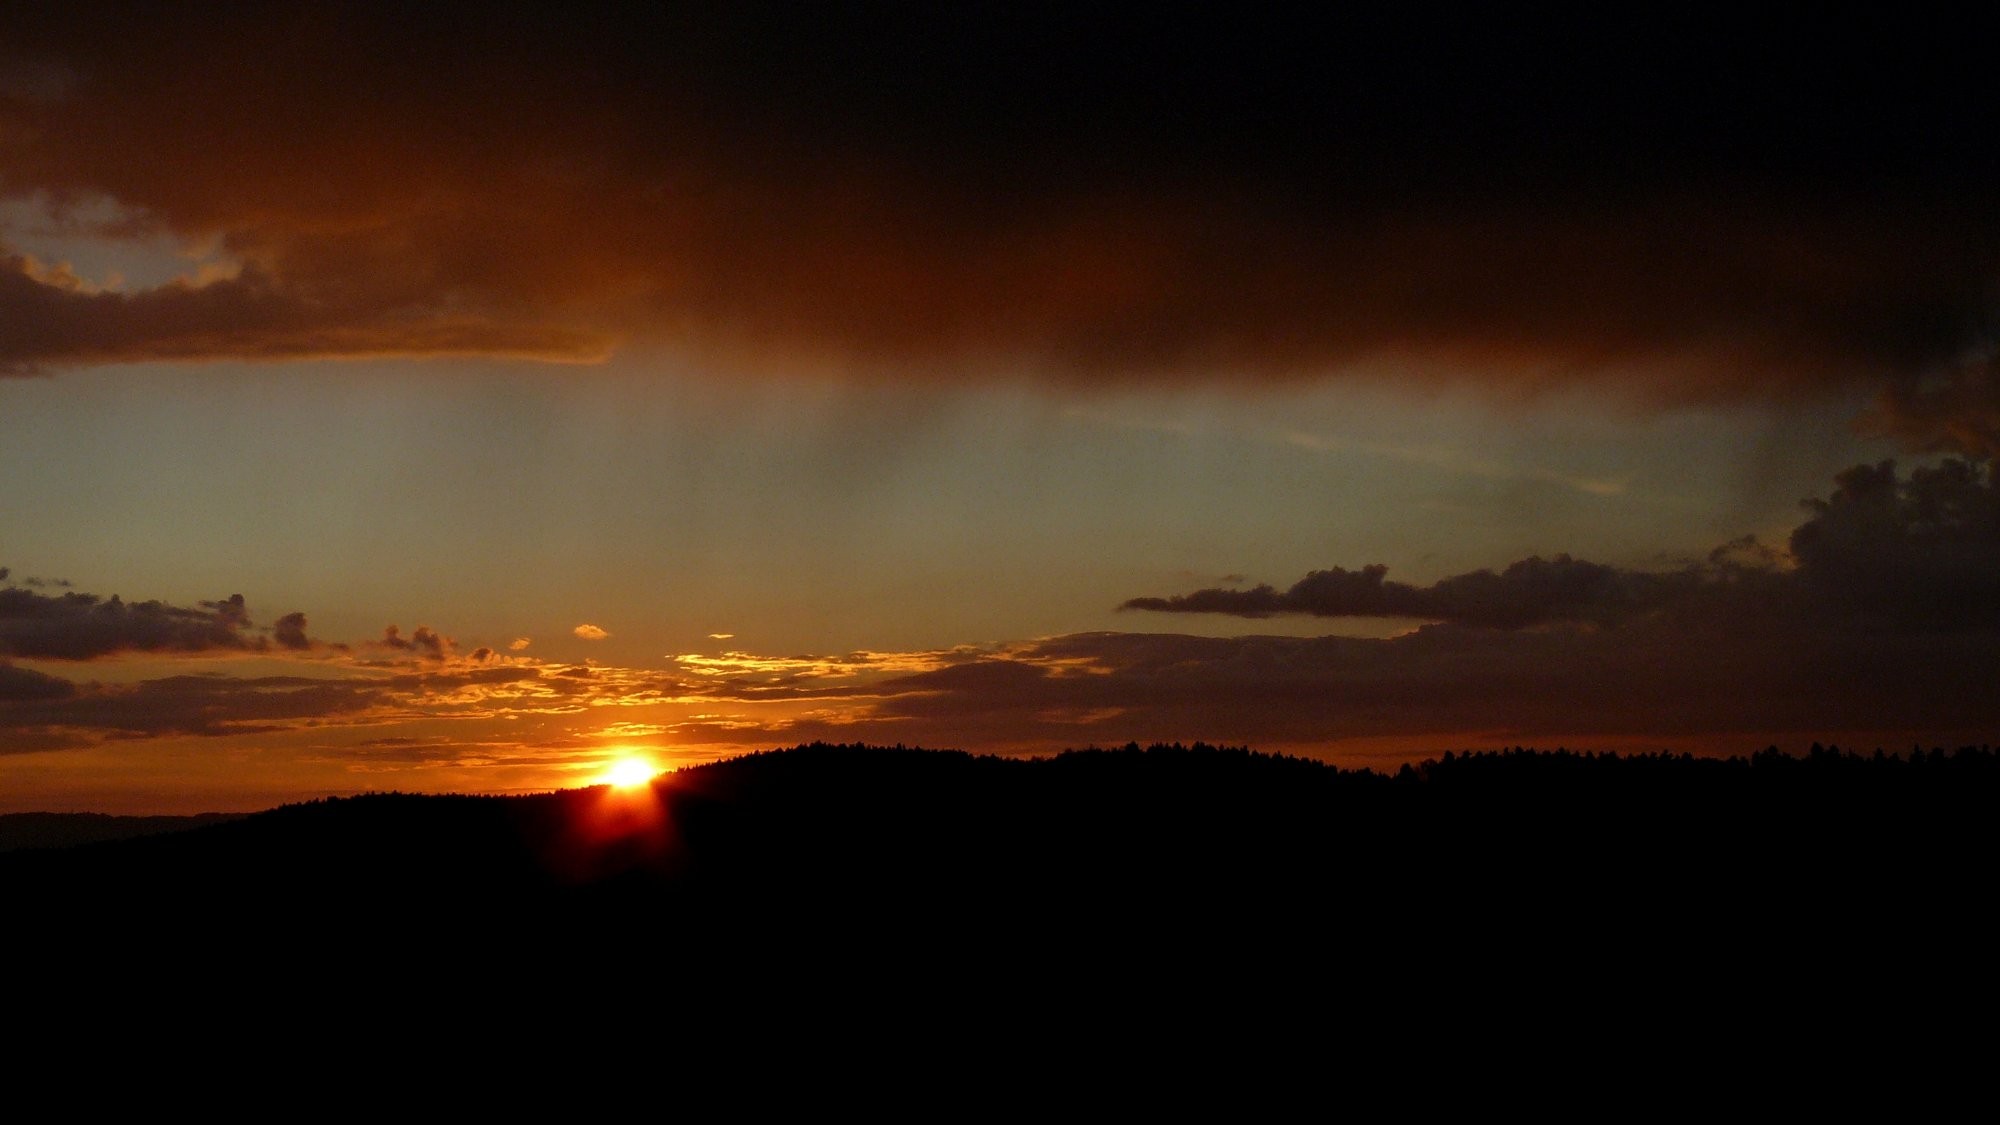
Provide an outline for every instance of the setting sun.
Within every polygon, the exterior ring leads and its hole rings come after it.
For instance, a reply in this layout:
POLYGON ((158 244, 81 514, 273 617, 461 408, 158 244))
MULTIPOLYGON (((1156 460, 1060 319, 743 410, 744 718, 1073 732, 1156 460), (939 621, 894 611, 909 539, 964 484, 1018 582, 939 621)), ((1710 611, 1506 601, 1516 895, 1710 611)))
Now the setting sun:
POLYGON ((600 783, 623 789, 639 788, 648 785, 660 771, 649 759, 642 757, 626 757, 613 762, 604 772, 600 783))

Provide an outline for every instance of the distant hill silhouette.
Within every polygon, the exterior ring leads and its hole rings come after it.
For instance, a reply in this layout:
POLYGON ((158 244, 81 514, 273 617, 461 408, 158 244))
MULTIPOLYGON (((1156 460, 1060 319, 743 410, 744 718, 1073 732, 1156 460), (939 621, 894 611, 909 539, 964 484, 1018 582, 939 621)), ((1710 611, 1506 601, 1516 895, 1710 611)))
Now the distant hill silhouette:
POLYGON ((182 831, 242 818, 242 814, 211 813, 188 816, 117 816, 95 813, 32 813, 0 814, 0 852, 37 848, 56 848, 182 831))

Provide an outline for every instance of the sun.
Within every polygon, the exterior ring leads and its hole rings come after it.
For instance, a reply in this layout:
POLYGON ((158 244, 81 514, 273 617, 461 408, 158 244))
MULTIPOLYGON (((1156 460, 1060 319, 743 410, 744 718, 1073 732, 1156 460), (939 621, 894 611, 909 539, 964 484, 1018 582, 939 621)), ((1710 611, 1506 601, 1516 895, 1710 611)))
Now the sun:
POLYGON ((628 756, 614 761, 602 774, 601 783, 620 789, 635 789, 647 786, 661 772, 650 759, 640 756, 628 756))

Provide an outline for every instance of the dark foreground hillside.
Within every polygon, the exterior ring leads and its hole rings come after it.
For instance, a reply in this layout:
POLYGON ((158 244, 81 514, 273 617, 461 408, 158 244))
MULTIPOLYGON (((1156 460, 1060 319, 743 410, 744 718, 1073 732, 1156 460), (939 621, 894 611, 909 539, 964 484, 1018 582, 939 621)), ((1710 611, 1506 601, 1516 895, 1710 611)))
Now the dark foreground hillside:
POLYGON ((2000 756, 1981 751, 1868 759, 1823 750, 1801 760, 1768 753, 1750 761, 1518 752, 1456 756, 1390 777, 1236 750, 1172 747, 1076 752, 1049 760, 1010 760, 948 752, 817 745, 726 761, 662 777, 647 794, 594 789, 512 798, 388 794, 311 802, 173 835, 0 857, 9 894, 88 916, 141 910, 191 923, 207 916, 316 914, 334 922, 388 909, 408 923, 521 915, 525 927, 550 910, 664 921, 699 907, 760 924, 990 915, 993 922, 1121 929, 1151 921, 1223 929, 1382 909, 1462 928, 1467 940, 1540 915, 1732 915, 1737 921, 1837 915, 1864 902, 1946 917, 2000 842, 2000 756))
POLYGON ((814 745, 682 770, 638 795, 600 789, 511 798, 382 795, 308 803, 168 836, 0 856, 16 964, 101 966, 202 993, 326 980, 495 982, 545 995, 622 995, 582 981, 635 964, 663 1004, 719 1003, 741 1020, 768 1011, 920 1010, 1002 1021, 1108 1019, 1123 1029, 1345 1018, 1367 1010, 1405 1032, 1447 1013, 1490 1035, 1527 1010, 1604 1020, 1704 1020, 1714 1036, 1870 1013, 1906 1022, 1990 988, 1992 857, 2000 853, 2000 757, 1981 751, 1870 760, 1832 752, 1731 761, 1513 753, 1454 757, 1391 777, 1233 750, 1136 747, 1022 761, 941 752, 814 745))

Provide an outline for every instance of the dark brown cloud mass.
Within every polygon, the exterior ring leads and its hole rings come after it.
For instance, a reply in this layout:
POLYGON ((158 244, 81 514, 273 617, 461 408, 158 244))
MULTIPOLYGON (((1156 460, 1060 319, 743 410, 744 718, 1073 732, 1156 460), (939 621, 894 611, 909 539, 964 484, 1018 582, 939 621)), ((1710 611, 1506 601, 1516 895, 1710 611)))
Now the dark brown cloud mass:
MULTIPOLYGON (((195 653, 215 651, 257 651, 269 648, 270 640, 255 631, 242 595, 183 608, 155 600, 128 603, 116 594, 108 598, 77 592, 49 595, 11 586, 0 589, 0 658, 11 657, 82 661, 124 652, 161 653, 195 653)), ((282 617, 275 634, 279 644, 287 648, 310 648, 302 613, 282 617)))
POLYGON ((1991 335, 2000 253, 1993 140, 2000 102, 1979 38, 1919 19, 1815 20, 1809 49, 1791 21, 1669 13, 1366 13, 1292 21, 1215 6, 1148 13, 1094 5, 818 7, 692 4, 578 13, 553 6, 311 4, 234 8, 16 5, 0 38, 0 191, 63 203, 115 199, 123 230, 211 240, 242 269, 233 276, 131 292, 99 292, 17 255, 0 259, 0 363, 18 369, 166 357, 482 352, 580 359, 634 337, 745 362, 774 358, 875 370, 1024 370, 1069 379, 1295 377, 1370 358, 1524 388, 1617 377, 1660 399, 1764 399, 1871 382, 1885 392, 1874 424, 1924 446, 1990 448, 1993 380, 1962 376, 1991 335))
POLYGON ((1489 627, 1515 628, 1555 621, 1614 621, 1653 609, 1694 592, 1710 576, 1695 568, 1669 574, 1628 571, 1576 559, 1564 554, 1550 561, 1537 557, 1513 563, 1497 574, 1487 570, 1449 577, 1424 588, 1386 579, 1387 567, 1377 563, 1353 572, 1339 567, 1311 573, 1282 593, 1265 584, 1246 590, 1211 588, 1173 597, 1142 597, 1129 600, 1119 608, 1184 613, 1219 613, 1251 618, 1293 613, 1327 617, 1355 616, 1428 618, 1489 627))
POLYGON ((1437 622, 1393 638, 1084 634, 1044 639, 890 680, 874 688, 871 718, 912 741, 934 738, 1021 745, 1203 737, 1306 747, 1428 738, 1438 745, 1636 739, 1723 749, 1729 739, 1807 739, 1831 732, 1897 745, 1992 741, 2000 720, 1990 679, 2000 660, 2000 493, 1989 470, 1965 461, 1899 474, 1888 462, 1842 473, 1828 499, 1812 501, 1785 554, 1747 540, 1727 545, 1699 564, 1664 574, 1631 572, 1563 557, 1457 576, 1423 587, 1387 581, 1380 567, 1319 572, 1289 589, 1206 590, 1176 598, 1137 599, 1135 608, 1261 616, 1274 613, 1425 616, 1437 622))
POLYGON ((189 736, 271 735, 344 725, 359 726, 438 716, 475 717, 491 714, 496 704, 483 695, 538 678, 533 669, 492 669, 336 679, 283 676, 172 675, 130 683, 73 683, 0 664, 0 753, 72 748, 110 741, 189 736))
POLYGON ((1863 623, 1875 628, 2000 630, 2000 484, 1990 464, 1950 459, 1900 477, 1892 462, 1857 466, 1839 475, 1829 498, 1804 502, 1811 516, 1790 534, 1788 555, 1746 538, 1719 548, 1701 563, 1666 572, 1628 570, 1560 556, 1517 561, 1498 572, 1483 570, 1447 577, 1423 588, 1387 579, 1384 565, 1314 571, 1282 592, 1266 584, 1247 589, 1207 588, 1189 594, 1128 599, 1121 609, 1263 618, 1278 614, 1422 618, 1474 627, 1512 629, 1568 622, 1612 626, 1652 618, 1762 618, 1780 610, 1822 627, 1863 623))
POLYGON ((74 693, 75 687, 70 681, 0 661, 0 703, 28 700, 46 700, 63 698, 74 693))
POLYGON ((382 648, 415 654, 433 660, 443 660, 456 649, 455 641, 436 632, 428 626, 420 625, 408 638, 402 635, 399 626, 391 624, 385 627, 382 638, 376 644, 382 648))
POLYGON ((273 626, 273 640, 282 648, 295 651, 308 649, 313 645, 306 633, 307 624, 305 615, 300 611, 281 616, 273 626))
MULTIPOLYGON (((1337 755, 1356 743, 1398 739, 1419 757, 1452 746, 1516 742, 1600 745, 1608 738, 1744 751, 1744 739, 1808 740, 1832 732, 1865 732, 1893 747, 1913 741, 1991 741, 1995 717, 1985 682, 2000 648, 1991 632, 1921 637, 1894 633, 1863 644, 1856 635, 1797 628, 1766 616, 1727 629, 1686 621, 1661 621, 1614 632, 1571 627, 1520 633, 1439 624, 1393 639, 1095 633, 1051 638, 978 664, 907 677, 884 687, 866 720, 906 741, 1033 749, 1139 739, 1227 738, 1262 746, 1310 747, 1337 755)), ((806 732, 866 729, 850 720, 806 732)))

